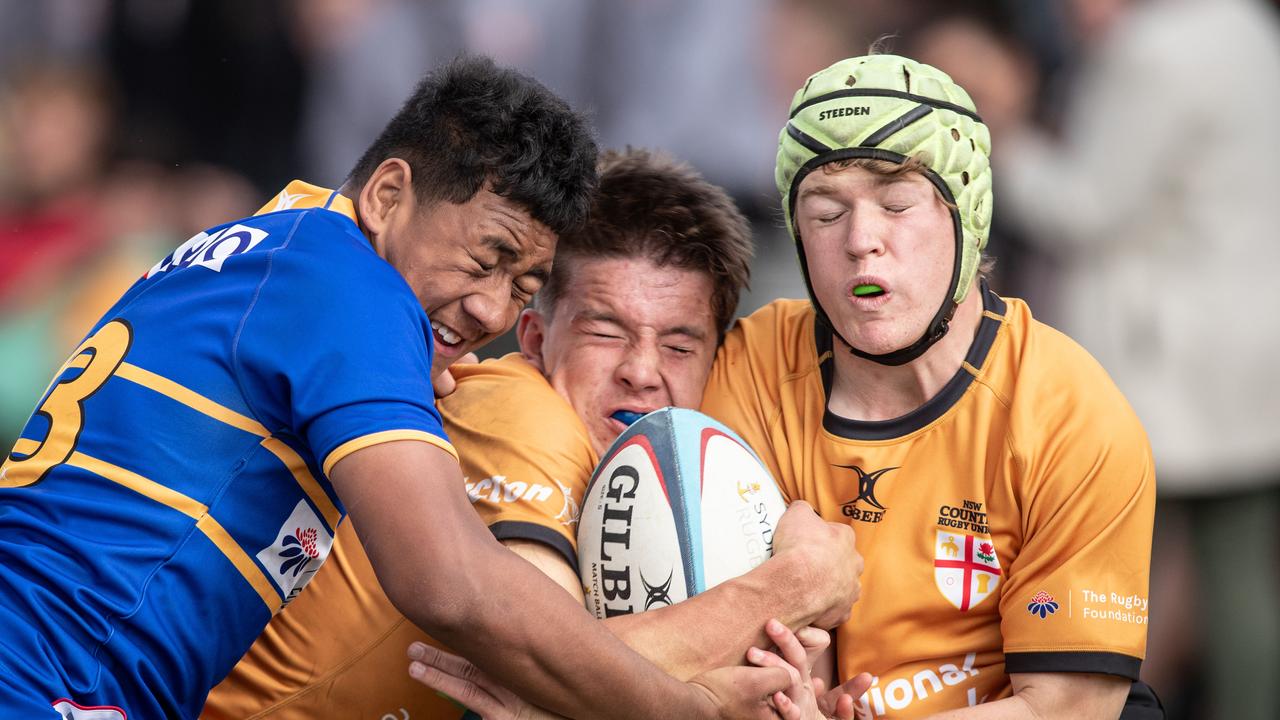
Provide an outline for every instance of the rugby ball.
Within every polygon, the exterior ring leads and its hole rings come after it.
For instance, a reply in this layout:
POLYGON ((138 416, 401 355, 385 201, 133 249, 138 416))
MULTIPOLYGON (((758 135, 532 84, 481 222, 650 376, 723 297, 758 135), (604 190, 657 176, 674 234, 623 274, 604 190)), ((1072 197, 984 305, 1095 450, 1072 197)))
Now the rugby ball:
POLYGON ((616 439, 593 474, 583 501, 578 530, 579 571, 588 609, 600 618, 639 612, 674 604, 760 565, 771 555, 774 529, 786 506, 776 483, 749 447, 735 433, 706 415, 687 409, 667 408, 644 415, 616 439))

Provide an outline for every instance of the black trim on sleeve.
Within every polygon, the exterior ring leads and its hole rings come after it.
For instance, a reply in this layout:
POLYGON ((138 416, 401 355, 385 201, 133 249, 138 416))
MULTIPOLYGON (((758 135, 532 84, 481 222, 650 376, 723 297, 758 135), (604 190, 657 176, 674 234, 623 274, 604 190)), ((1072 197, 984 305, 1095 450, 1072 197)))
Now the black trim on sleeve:
POLYGON ((1138 679, 1141 662, 1139 658, 1112 652, 1063 651, 1061 652, 1045 651, 1043 652, 1017 652, 1005 654, 1005 668, 1007 673, 1077 672, 1106 674, 1119 676, 1134 680, 1138 679))
POLYGON ((1166 716, 1162 703, 1152 688, 1148 684, 1136 680, 1131 686, 1125 705, 1118 720, 1163 720, 1166 716))
POLYGON ((563 536, 554 530, 535 523, 520 521, 499 521, 488 527, 496 539, 500 540, 515 539, 535 541, 549 546, 560 553, 573 569, 575 575, 578 570, 578 562, 574 546, 563 536))

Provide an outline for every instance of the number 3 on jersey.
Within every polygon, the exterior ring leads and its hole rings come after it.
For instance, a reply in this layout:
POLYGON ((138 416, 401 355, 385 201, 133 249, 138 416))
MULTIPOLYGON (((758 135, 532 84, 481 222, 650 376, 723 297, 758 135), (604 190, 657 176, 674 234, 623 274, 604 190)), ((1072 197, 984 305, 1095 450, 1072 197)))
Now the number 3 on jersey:
POLYGON ((100 389, 116 371, 131 346, 132 330, 126 321, 118 319, 106 324, 81 344, 59 371, 34 414, 46 418, 48 429, 45 438, 29 453, 19 458, 16 450, 10 454, 0 470, 0 487, 22 487, 39 482, 51 468, 66 461, 72 454, 84 425, 83 402, 100 389))

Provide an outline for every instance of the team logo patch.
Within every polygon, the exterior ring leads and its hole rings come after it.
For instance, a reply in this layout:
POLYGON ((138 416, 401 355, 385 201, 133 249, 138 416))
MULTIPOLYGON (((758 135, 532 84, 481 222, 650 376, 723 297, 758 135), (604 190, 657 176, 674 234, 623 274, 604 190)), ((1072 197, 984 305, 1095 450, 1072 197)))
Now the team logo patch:
POLYGON ((123 709, 115 706, 84 706, 62 697, 52 703, 52 707, 60 716, 64 720, 127 720, 127 715, 123 709))
POLYGON ((257 554, 257 558, 280 589, 286 604, 296 596, 316 572, 327 557, 332 546, 333 538, 316 514, 304 500, 298 502, 293 511, 281 527, 274 543, 257 554))
POLYGON ((1028 611, 1033 615, 1037 615, 1044 620, 1048 615, 1054 613, 1059 609, 1059 605, 1051 595, 1044 591, 1040 591, 1033 595, 1027 607, 1028 611))
POLYGON ((563 500, 563 504, 561 509, 553 519, 560 521, 562 525, 569 526, 577 525, 581 512, 581 507, 574 497, 571 489, 557 480, 553 480, 560 490, 563 500))
POLYGON ((934 578, 937 588, 949 602, 962 611, 967 611, 979 604, 996 590, 1002 574, 995 549, 990 538, 937 529, 935 540, 934 578))
POLYGON ((880 523, 887 509, 875 496, 877 484, 886 473, 901 468, 897 467, 884 468, 867 473, 858 465, 838 465, 837 467, 853 470, 857 477, 858 488, 856 497, 842 504, 842 514, 850 519, 868 523, 880 523), (860 502, 866 504, 870 509, 857 506, 860 502))
POLYGON ((271 212, 277 212, 293 208, 302 199, 310 196, 311 194, 306 192, 294 193, 289 193, 287 189, 280 192, 280 194, 276 197, 274 206, 272 208, 271 212))

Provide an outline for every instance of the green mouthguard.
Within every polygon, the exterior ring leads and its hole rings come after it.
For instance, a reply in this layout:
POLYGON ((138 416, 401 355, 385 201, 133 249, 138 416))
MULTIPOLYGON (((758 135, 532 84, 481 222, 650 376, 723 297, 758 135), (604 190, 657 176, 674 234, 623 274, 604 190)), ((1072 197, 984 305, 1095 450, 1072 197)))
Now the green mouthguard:
POLYGON ((864 285, 860 285, 854 288, 853 293, 856 296, 863 296, 883 291, 880 286, 872 284, 866 284, 864 285))

